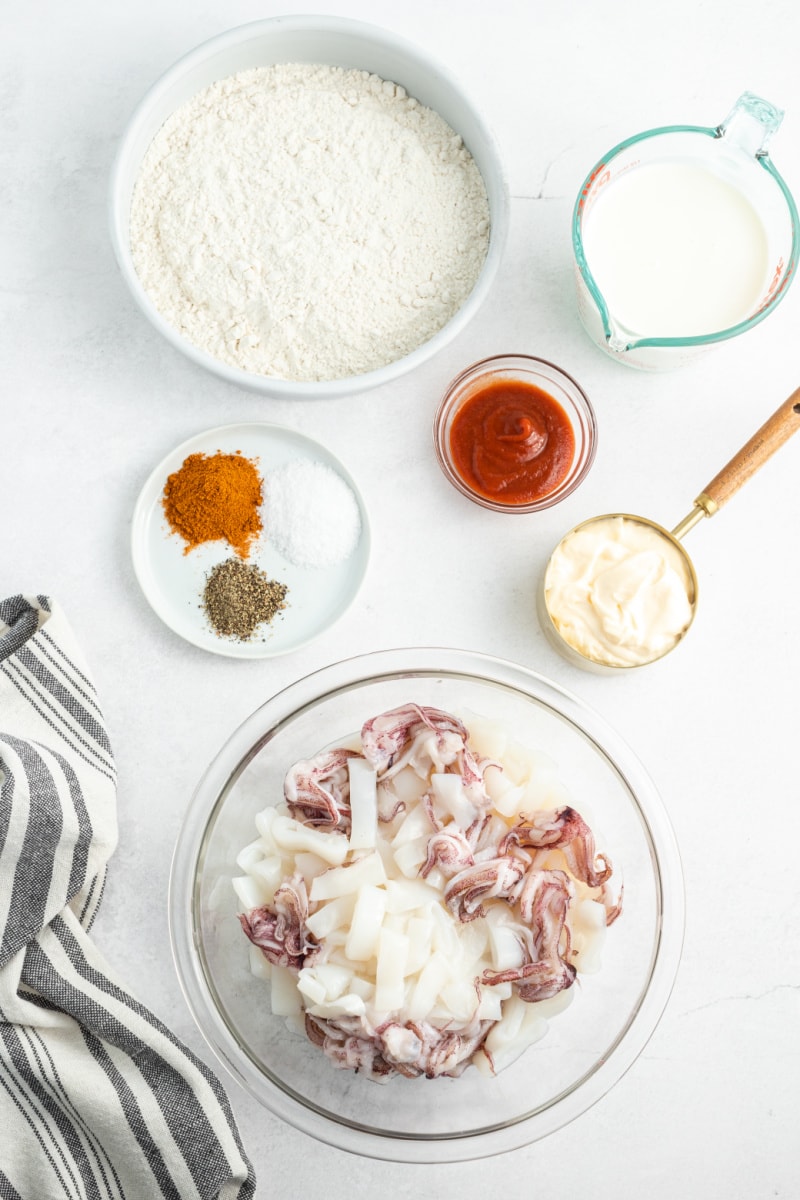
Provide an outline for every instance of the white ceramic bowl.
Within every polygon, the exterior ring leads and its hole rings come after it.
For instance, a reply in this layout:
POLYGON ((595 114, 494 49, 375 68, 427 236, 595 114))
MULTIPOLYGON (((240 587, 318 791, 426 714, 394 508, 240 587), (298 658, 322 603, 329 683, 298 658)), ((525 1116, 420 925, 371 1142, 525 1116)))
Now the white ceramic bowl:
POLYGON ((177 972, 198 1026, 221 1062, 261 1104, 299 1129, 342 1150, 389 1160, 433 1163, 475 1158, 516 1148, 548 1134, 578 1116, 608 1090, 632 1064, 654 1030, 668 999, 680 957, 684 918, 683 882, 678 849, 658 792, 633 753, 593 710, 540 676, 514 664, 461 650, 424 648, 377 652, 337 663, 300 680, 267 701, 229 737, 199 783, 177 841, 170 886, 170 925, 177 972), (382 1085, 332 1066, 318 1049, 271 1013, 267 984, 250 973, 248 946, 236 916, 238 904, 231 882, 238 852, 255 838, 255 814, 283 797, 283 775, 293 762, 352 734, 368 717, 408 702, 485 715, 505 723, 513 736, 552 755, 575 806, 591 810, 591 820, 626 889, 622 915, 609 931, 600 972, 584 977, 573 1004, 551 1022, 548 1034, 496 1077, 489 1079, 470 1067, 459 1079, 392 1079, 382 1085))
POLYGON ((232 383, 266 395, 305 399, 342 396, 382 385, 415 368, 452 340, 474 316, 489 291, 501 258, 509 226, 509 205, 507 184, 496 141, 458 83, 429 55, 392 33, 358 21, 322 16, 281 16, 247 24, 212 38, 183 57, 150 89, 136 110, 122 138, 112 171, 110 194, 110 224, 112 244, 123 276, 142 312, 174 347, 202 366, 232 383), (432 338, 409 354, 384 367, 357 376, 322 382, 295 382, 257 374, 227 365, 190 343, 165 321, 144 289, 133 264, 129 238, 131 200, 140 165, 153 137, 171 113, 212 82, 242 70, 285 62, 323 63, 334 66, 367 70, 401 85, 422 104, 433 109, 461 136, 481 172, 488 195, 491 225, 489 250, 477 283, 457 313, 432 338))

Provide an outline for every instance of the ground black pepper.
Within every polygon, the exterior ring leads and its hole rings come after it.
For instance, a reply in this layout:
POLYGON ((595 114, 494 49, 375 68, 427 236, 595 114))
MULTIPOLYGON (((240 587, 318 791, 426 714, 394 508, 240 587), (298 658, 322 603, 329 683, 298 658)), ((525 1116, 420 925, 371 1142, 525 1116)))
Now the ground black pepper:
POLYGON ((278 611, 286 607, 287 585, 268 578, 264 571, 254 564, 248 564, 237 558, 231 558, 214 566, 207 576, 203 594, 203 606, 212 627, 218 635, 246 641, 252 637, 259 625, 271 621, 278 611))

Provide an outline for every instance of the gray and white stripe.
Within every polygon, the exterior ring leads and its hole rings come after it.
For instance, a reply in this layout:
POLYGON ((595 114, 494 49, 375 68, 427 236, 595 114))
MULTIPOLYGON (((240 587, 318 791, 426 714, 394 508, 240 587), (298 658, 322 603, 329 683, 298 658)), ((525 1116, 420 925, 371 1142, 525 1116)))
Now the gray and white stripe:
POLYGON ((44 596, 0 600, 0 1138, 0 1200, 212 1200, 251 1200, 256 1186, 225 1094, 217 1079, 158 1019, 125 989, 88 935, 102 895, 106 866, 117 840, 114 760, 93 685, 62 612, 44 596))

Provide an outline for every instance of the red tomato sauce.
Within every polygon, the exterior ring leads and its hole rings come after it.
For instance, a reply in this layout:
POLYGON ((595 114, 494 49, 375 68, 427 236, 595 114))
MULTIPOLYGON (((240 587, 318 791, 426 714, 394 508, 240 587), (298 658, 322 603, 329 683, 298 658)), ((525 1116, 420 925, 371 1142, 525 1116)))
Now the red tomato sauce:
POLYGON ((454 418, 450 430, 450 449, 454 469, 469 487, 486 499, 508 504, 529 504, 553 492, 568 473, 575 454, 575 440, 570 420, 561 405, 551 395, 529 382, 497 378, 478 387, 466 399, 454 418))

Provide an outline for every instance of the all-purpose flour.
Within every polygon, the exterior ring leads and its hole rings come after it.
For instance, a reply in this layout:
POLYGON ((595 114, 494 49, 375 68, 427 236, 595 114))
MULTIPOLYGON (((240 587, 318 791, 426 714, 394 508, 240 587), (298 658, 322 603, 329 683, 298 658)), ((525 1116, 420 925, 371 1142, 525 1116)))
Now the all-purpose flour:
POLYGON ((489 244, 489 207, 481 175, 461 140, 438 114, 421 106, 401 88, 365 72, 303 63, 245 71, 209 86, 174 113, 156 135, 143 160, 132 201, 130 244, 141 281, 165 319, 196 345, 222 361, 256 373, 297 381, 342 378, 379 368, 412 351, 436 333, 459 308, 477 281, 489 244))

